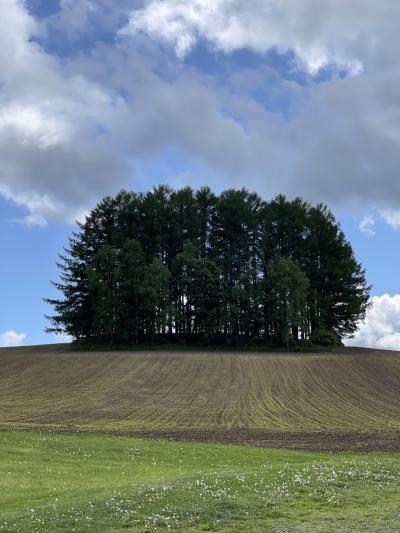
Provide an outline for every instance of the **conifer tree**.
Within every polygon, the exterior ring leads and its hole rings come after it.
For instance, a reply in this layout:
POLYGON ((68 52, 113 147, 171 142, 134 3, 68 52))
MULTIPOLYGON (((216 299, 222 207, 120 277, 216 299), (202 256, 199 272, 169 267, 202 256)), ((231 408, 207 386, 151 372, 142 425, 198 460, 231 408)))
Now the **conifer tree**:
POLYGON ((48 331, 70 334, 75 340, 113 344, 127 344, 168 339, 191 342, 221 342, 238 344, 260 342, 275 346, 286 346, 304 340, 315 342, 334 342, 353 333, 367 310, 369 291, 364 272, 333 215, 325 205, 313 206, 299 198, 291 201, 280 195, 268 203, 246 190, 228 190, 217 196, 207 187, 194 191, 189 187, 175 191, 162 185, 144 194, 122 191, 114 198, 108 197, 101 201, 72 235, 69 246, 60 257, 60 281, 54 284, 61 294, 61 298, 47 300, 54 310, 48 331))
POLYGON ((120 281, 118 289, 119 309, 119 341, 123 343, 139 343, 143 335, 144 289, 144 276, 146 265, 144 253, 141 244, 135 239, 129 239, 123 245, 121 255, 121 264, 120 281))
POLYGON ((298 343, 298 332, 300 331, 304 334, 306 330, 306 312, 307 292, 309 283, 296 261, 290 258, 283 257, 278 260, 270 263, 267 270, 267 276, 265 282, 265 300, 267 304, 268 312, 268 319, 267 326, 276 340, 278 344, 289 348, 291 341, 298 343))

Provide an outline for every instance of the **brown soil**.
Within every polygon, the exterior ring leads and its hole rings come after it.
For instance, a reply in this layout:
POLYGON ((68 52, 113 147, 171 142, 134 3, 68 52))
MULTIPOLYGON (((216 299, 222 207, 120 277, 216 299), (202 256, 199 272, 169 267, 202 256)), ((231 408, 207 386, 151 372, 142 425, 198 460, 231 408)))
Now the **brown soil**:
POLYGON ((134 435, 149 438, 163 438, 311 450, 400 451, 400 353, 366 349, 344 349, 334 353, 305 354, 279 353, 138 351, 132 352, 75 352, 65 345, 0 349, 0 428, 57 431, 88 431, 134 435))
POLYGON ((385 433, 381 432, 369 433, 336 433, 330 432, 308 433, 267 432, 263 430, 246 429, 248 430, 230 430, 222 432, 200 432, 196 431, 164 432, 151 432, 135 433, 135 436, 146 438, 206 442, 246 445, 269 448, 280 448, 311 451, 324 451, 341 452, 345 451, 366 452, 400 452, 400 431, 385 433))

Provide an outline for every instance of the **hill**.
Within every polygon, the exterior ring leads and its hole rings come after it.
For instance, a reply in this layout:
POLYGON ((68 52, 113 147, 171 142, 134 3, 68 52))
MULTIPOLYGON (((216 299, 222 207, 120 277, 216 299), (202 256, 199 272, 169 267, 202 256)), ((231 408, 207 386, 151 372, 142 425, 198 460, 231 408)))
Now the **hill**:
POLYGON ((44 346, 0 349, 0 429, 67 430, 108 432, 150 437, 162 437, 321 450, 353 449, 358 450, 400 450, 400 353, 360 349, 343 349, 337 353, 313 354, 144 351, 124 352, 75 352, 67 345, 44 346))

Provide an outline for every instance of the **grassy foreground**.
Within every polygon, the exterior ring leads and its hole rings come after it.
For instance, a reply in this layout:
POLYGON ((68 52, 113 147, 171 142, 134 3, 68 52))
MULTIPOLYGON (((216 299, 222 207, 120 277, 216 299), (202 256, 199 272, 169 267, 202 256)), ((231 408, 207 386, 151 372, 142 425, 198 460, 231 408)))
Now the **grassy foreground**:
POLYGON ((184 531, 314 532, 392 532, 400 529, 400 505, 398 494, 400 479, 400 454, 332 454, 263 449, 240 446, 139 440, 134 438, 91 434, 65 434, 10 432, 0 432, 0 529, 9 532, 150 531, 176 529, 184 531))
POLYGON ((400 353, 346 348, 337 353, 313 354, 144 351, 126 352, 75 352, 65 345, 0 349, 0 429, 15 429, 89 431, 121 433, 139 436, 149 436, 287 447, 317 450, 400 450, 400 353))

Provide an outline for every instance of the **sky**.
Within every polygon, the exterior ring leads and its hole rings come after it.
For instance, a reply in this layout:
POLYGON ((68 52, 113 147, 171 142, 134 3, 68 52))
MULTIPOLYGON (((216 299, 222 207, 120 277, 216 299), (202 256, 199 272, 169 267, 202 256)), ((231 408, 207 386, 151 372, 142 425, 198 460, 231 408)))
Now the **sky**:
POLYGON ((67 244, 76 220, 82 220, 101 198, 125 188, 142 192, 162 183, 177 187, 210 185, 217 193, 229 187, 245 187, 269 199, 280 192, 291 198, 299 195, 311 202, 326 202, 337 218, 365 270, 372 296, 370 312, 350 344, 400 350, 400 280, 398 276, 400 221, 400 60, 398 56, 400 4, 397 0, 323 0, 117 0, 0 0, 0 241, 3 259, 0 263, 0 346, 49 343, 65 340, 45 333, 47 313, 52 313, 42 298, 57 295, 50 281, 58 281, 57 256, 67 244))

